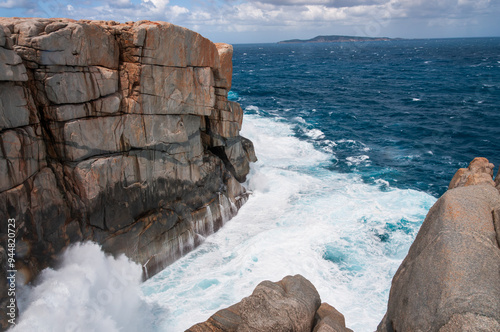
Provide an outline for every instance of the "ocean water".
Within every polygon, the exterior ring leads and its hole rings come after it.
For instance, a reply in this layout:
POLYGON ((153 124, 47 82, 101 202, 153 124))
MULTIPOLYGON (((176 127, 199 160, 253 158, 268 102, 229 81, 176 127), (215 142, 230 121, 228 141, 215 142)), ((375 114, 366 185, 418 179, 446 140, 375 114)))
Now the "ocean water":
POLYGON ((457 168, 466 166, 475 156, 484 156, 498 165, 500 144, 500 38, 323 44, 262 44, 234 46, 232 99, 240 102, 245 111, 242 134, 253 141, 259 161, 253 165, 246 185, 253 194, 237 215, 195 250, 144 283, 139 282, 140 267, 123 257, 115 259, 104 255, 95 244, 78 245, 67 251, 59 268, 45 271, 35 286, 20 289, 21 320, 15 331, 138 331, 182 331, 249 295, 258 283, 265 279, 277 281, 287 275, 300 273, 313 282, 323 299, 345 314, 347 326, 356 331, 374 331, 385 313, 391 279, 408 250, 429 208, 444 191, 457 168))
POLYGON ((498 164, 500 160, 499 128, 500 122, 500 38, 481 38, 477 39, 449 39, 413 40, 348 43, 237 45, 234 49, 233 91, 244 107, 258 106, 261 116, 280 119, 290 124, 296 137, 310 142, 318 149, 329 153, 332 157, 331 170, 345 173, 358 172, 368 184, 383 178, 391 187, 416 189, 438 197, 446 191, 450 178, 459 167, 465 167, 475 156, 483 156, 498 164))

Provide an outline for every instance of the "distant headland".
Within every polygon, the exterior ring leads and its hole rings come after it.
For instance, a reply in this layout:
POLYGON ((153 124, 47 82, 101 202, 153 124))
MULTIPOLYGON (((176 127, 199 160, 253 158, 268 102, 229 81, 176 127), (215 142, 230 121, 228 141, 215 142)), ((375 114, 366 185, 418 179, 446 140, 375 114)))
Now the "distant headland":
POLYGON ((348 36, 332 35, 327 36, 317 36, 311 39, 304 40, 300 39, 293 39, 289 40, 279 41, 278 44, 297 43, 314 43, 335 42, 347 42, 370 41, 383 41, 396 40, 400 40, 400 38, 376 37, 368 37, 348 36))

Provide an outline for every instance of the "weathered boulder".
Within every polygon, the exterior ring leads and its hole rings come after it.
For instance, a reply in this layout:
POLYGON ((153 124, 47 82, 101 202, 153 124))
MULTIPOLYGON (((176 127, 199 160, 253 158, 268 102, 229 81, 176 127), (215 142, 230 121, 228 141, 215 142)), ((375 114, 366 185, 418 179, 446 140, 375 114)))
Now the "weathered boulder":
MULTIPOLYGON (((19 282, 29 282, 44 268, 50 265, 62 250, 75 241, 91 240, 99 243, 108 252, 115 254, 124 253, 144 267, 145 277, 149 277, 202 242, 204 237, 216 231, 235 214, 249 196, 241 184, 249 170, 248 163, 256 160, 252 144, 239 135, 243 114, 240 105, 226 100, 232 76, 231 45, 217 46, 197 33, 169 23, 144 21, 121 24, 114 22, 64 19, 0 18, 0 219, 16 218, 17 268, 19 282), (217 149, 228 151, 227 155, 216 153, 217 149)), ((0 245, 6 243, 7 226, 0 222, 0 245)), ((0 304, 6 296, 4 287, 0 287, 0 304)), ((2 315, 0 324, 7 322, 2 315)))
POLYGON ((378 327, 378 331, 500 331, 500 195, 491 182, 492 166, 485 158, 476 158, 467 169, 456 174, 448 191, 431 208, 419 232, 406 257, 393 278, 387 313, 378 327))
POLYGON ((27 81, 28 78, 25 67, 22 64, 22 59, 14 51, 1 47, 0 48, 0 81, 27 81))
POLYGON ((482 157, 478 157, 471 162, 467 168, 461 168, 456 172, 451 181, 449 185, 448 189, 451 189, 464 186, 475 185, 484 183, 494 185, 494 181, 492 179, 493 175, 493 171, 494 165, 490 163, 487 159, 482 157))
POLYGON ((315 321, 315 315, 321 303, 319 294, 313 284, 300 275, 284 277, 280 282, 263 281, 257 286, 252 294, 233 306, 219 311, 212 316, 205 322, 197 324, 186 331, 192 332, 225 331, 285 331, 308 332, 312 331, 315 321))
POLYGON ((51 124, 60 122, 64 123, 71 120, 86 118, 90 118, 103 117, 109 115, 115 115, 119 112, 122 99, 122 95, 119 93, 113 93, 111 95, 88 102, 76 104, 68 104, 49 106, 43 108, 43 115, 51 124))
POLYGON ((333 307, 327 303, 323 302, 319 308, 316 313, 316 320, 317 322, 312 332, 351 332, 353 331, 345 326, 345 319, 343 315, 333 307))
MULTIPOLYGON (((224 154, 227 158, 226 167, 231 170, 235 177, 238 181, 243 182, 246 180, 246 176, 249 172, 250 168, 249 163, 257 161, 253 152, 253 143, 245 138, 241 137, 235 138, 237 139, 228 140, 226 146, 223 146, 224 154)), ((224 157, 223 159, 225 162, 226 160, 224 157)))
POLYGON ((194 32, 185 28, 170 23, 164 22, 139 21, 131 24, 122 24, 113 26, 112 30, 121 35, 118 41, 120 44, 120 56, 127 62, 140 62, 145 64, 166 66, 171 67, 203 67, 218 68, 219 64, 219 57, 216 45, 209 40, 194 32))

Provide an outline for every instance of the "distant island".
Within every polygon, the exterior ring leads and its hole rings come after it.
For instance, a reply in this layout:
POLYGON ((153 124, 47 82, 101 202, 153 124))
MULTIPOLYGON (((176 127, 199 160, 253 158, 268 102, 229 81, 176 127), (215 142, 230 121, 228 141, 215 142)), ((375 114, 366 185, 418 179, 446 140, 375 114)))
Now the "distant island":
POLYGON ((335 42, 346 42, 369 41, 380 41, 399 40, 400 38, 395 39, 386 37, 368 37, 348 36, 332 35, 327 36, 317 36, 311 39, 304 40, 298 39, 285 40, 278 42, 278 44, 297 43, 314 43, 335 42))

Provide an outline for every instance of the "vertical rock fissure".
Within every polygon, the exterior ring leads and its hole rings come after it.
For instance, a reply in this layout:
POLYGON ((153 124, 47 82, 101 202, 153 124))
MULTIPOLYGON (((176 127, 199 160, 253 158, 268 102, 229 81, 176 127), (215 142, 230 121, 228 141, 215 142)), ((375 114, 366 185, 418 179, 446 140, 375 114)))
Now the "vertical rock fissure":
POLYGON ((211 152, 220 159, 223 163, 225 167, 232 175, 236 177, 236 172, 234 167, 230 162, 225 151, 225 148, 222 146, 216 146, 214 147, 210 147, 209 150, 211 152))
POLYGON ((496 244, 499 249, 500 249, 500 206, 496 206, 492 211, 492 218, 493 226, 495 231, 496 237, 496 244))
MULTIPOLYGON (((22 60, 27 69, 28 75, 33 80, 28 80, 27 88, 33 97, 34 107, 37 113, 39 123, 41 128, 45 151, 45 156, 47 167, 49 167, 55 176, 56 187, 63 199, 69 209, 71 218, 79 220, 80 212, 75 210, 72 204, 69 204, 70 200, 67 192, 73 187, 65 184, 64 177, 58 171, 56 164, 60 165, 62 171, 65 165, 58 159, 55 146, 57 139, 50 128, 50 121, 43 110, 49 107, 49 105, 44 105, 44 101, 50 103, 43 91, 39 90, 36 85, 34 69, 30 68, 25 59, 22 60), (39 95, 43 93, 43 97, 39 95)), ((82 224, 79 222, 81 228, 82 224)))

